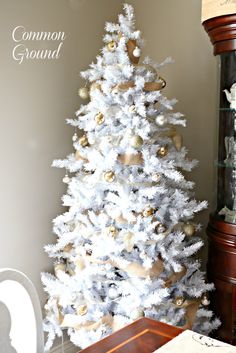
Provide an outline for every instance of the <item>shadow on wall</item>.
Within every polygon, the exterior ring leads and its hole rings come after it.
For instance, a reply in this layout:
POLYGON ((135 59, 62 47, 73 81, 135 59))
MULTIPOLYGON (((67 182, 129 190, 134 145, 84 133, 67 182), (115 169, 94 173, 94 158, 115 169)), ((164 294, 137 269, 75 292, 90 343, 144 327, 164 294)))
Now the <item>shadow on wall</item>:
POLYGON ((0 302, 0 353, 17 353, 17 351, 12 347, 11 342, 10 334, 11 326, 11 318, 10 313, 6 305, 2 302, 0 302))

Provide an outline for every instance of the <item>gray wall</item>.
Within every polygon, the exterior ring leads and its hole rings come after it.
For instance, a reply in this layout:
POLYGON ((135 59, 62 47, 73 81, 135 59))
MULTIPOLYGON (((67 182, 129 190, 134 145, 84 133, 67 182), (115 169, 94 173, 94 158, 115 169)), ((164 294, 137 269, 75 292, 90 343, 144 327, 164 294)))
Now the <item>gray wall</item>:
MULTIPOLYGON (((115 20, 122 7, 122 1, 115 0, 0 0, 0 21, 1 25, 0 38, 1 48, 0 119, 0 160, 1 164, 0 183, 1 206, 0 221, 0 267, 14 267, 25 272, 35 283, 43 303, 44 297, 40 281, 40 272, 52 269, 52 264, 43 250, 43 245, 55 241, 51 229, 51 220, 62 211, 60 199, 64 191, 62 180, 64 172, 50 167, 53 158, 62 158, 72 151, 71 140, 73 129, 65 125, 65 119, 72 116, 81 103, 76 91, 82 83, 78 73, 91 63, 102 44, 103 27, 106 20, 115 20), (19 25, 24 25, 28 31, 65 31, 67 37, 63 45, 60 59, 52 61, 27 61, 19 65, 12 58, 12 50, 15 44, 11 37, 12 29, 19 25)), ((192 0, 133 0, 129 2, 135 6, 138 28, 142 30, 146 43, 145 53, 158 61, 162 61, 166 56, 172 56, 176 63, 167 67, 162 73, 167 82, 166 93, 168 97, 176 97, 179 101, 177 108, 187 116, 188 126, 184 133, 184 142, 190 152, 189 156, 200 160, 200 167, 189 176, 197 182, 197 198, 212 201, 213 177, 214 141, 216 134, 216 61, 212 53, 212 48, 200 22, 200 1, 192 0)), ((200 218, 205 225, 207 221, 208 212, 204 212, 200 218)), ((39 49, 42 44, 34 42, 34 47, 39 49)))

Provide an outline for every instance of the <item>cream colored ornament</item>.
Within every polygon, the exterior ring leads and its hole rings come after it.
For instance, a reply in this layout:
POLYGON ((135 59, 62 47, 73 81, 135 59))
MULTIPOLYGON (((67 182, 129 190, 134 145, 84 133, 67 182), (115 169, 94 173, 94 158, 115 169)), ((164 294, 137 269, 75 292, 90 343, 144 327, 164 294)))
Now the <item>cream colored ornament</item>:
POLYGON ((116 227, 112 225, 107 228, 107 233, 109 236, 116 237, 116 236, 118 233, 118 231, 116 227))
POLYGON ((182 147, 183 142, 183 138, 181 134, 177 133, 172 137, 172 140, 174 144, 177 151, 180 151, 182 147))
POLYGON ((157 225, 155 229, 155 231, 159 234, 164 233, 166 230, 166 226, 160 223, 160 224, 157 225))
POLYGON ((115 177, 115 173, 112 171, 108 171, 104 173, 104 177, 105 181, 109 182, 110 183, 114 181, 115 177))
POLYGON ((143 217, 148 217, 153 216, 153 215, 155 211, 152 207, 147 207, 142 213, 143 217))
POLYGON ((98 125, 102 125, 103 124, 105 120, 104 116, 100 111, 97 115, 96 113, 95 120, 98 125))
POLYGON ((78 92, 78 95, 83 99, 88 99, 89 97, 89 92, 87 87, 82 87, 84 88, 80 88, 78 92))
POLYGON ((129 108, 129 112, 133 114, 134 113, 136 112, 136 106, 135 105, 131 105, 129 108))
POLYGON ((168 146, 162 146, 158 149, 157 154, 159 157, 165 157, 168 153, 168 146))
POLYGON ((76 264, 76 269, 80 271, 84 269, 85 268, 85 264, 84 260, 82 256, 80 256, 76 259, 75 266, 76 264))
POLYGON ((144 311, 140 308, 136 308, 138 309, 133 309, 135 310, 131 311, 130 318, 133 320, 135 320, 139 318, 144 317, 144 311))
POLYGON ((136 46, 134 50, 133 51, 133 56, 138 58, 139 57, 141 56, 141 49, 140 48, 136 46))
POLYGON ((125 248, 127 252, 131 252, 133 250, 134 244, 134 234, 132 232, 128 232, 126 233, 125 233, 123 237, 124 241, 125 248))
POLYGON ((111 287, 110 289, 109 287, 108 294, 109 298, 112 299, 116 299, 118 296, 119 298, 119 294, 116 288, 115 287, 111 287))
POLYGON ((157 182, 157 183, 160 182, 161 178, 161 174, 157 173, 154 173, 152 176, 152 181, 157 182))
POLYGON ((79 144, 83 147, 85 147, 89 145, 88 139, 86 135, 83 135, 79 140, 79 144))
POLYGON ((62 178, 63 183, 68 184, 70 181, 70 179, 68 175, 66 174, 63 179, 62 178))
POLYGON ((81 305, 79 305, 76 309, 77 314, 81 316, 83 316, 87 314, 88 310, 87 305, 85 304, 81 305))
POLYGON ((107 49, 111 52, 115 51, 115 50, 117 46, 115 41, 112 41, 107 44, 107 49))
POLYGON ((139 148, 143 145, 143 141, 142 137, 138 135, 135 135, 131 137, 129 142, 131 146, 135 148, 139 148))
POLYGON ((180 307, 184 304, 185 300, 185 298, 183 297, 176 297, 174 301, 174 304, 179 307, 180 307))
POLYGON ((195 225, 191 223, 185 223, 182 227, 184 233, 188 236, 193 236, 196 230, 195 225))
POLYGON ((210 303, 210 301, 207 295, 205 293, 202 298, 201 303, 203 306, 208 306, 210 303))
POLYGON ((58 263, 54 265, 54 271, 56 276, 58 276, 60 272, 66 272, 66 264, 64 263, 58 263))
POLYGON ((72 136, 72 141, 75 142, 77 141, 78 137, 77 133, 73 133, 75 134, 72 136))
POLYGON ((101 84, 96 82, 93 82, 90 87, 90 93, 91 93, 96 90, 101 90, 101 84))
POLYGON ((157 116, 155 120, 157 125, 161 127, 165 125, 167 122, 167 117, 164 115, 161 114, 157 116))

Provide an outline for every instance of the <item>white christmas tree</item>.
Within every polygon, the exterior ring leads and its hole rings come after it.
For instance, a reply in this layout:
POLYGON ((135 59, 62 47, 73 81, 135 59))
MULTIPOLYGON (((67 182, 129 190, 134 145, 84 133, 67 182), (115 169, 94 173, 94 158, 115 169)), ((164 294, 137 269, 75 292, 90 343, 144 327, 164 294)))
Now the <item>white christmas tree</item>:
POLYGON ((55 275, 43 274, 42 280, 48 295, 44 325, 48 335, 46 350, 50 348, 56 335, 60 337, 66 328, 72 343, 83 348, 138 318, 145 316, 184 328, 190 328, 206 334, 218 327, 219 322, 207 308, 209 301, 207 293, 214 286, 205 282, 199 261, 192 257, 204 243, 196 234, 200 229, 200 225, 192 221, 195 214, 207 206, 206 202, 197 202, 193 197, 193 182, 186 180, 181 171, 191 171, 197 162, 186 159, 187 150, 182 146, 181 136, 176 129, 176 125, 186 126, 182 114, 172 112, 176 100, 168 100, 162 93, 165 83, 157 72, 169 59, 161 64, 154 63, 147 57, 139 64, 143 44, 140 31, 135 30, 133 8, 125 3, 124 8, 125 15, 119 15, 118 24, 106 23, 105 44, 96 60, 82 75, 88 84, 78 92, 82 98, 91 99, 76 112, 76 119, 67 120, 69 124, 84 131, 84 135, 79 138, 74 133, 73 144, 75 151, 65 159, 54 161, 53 166, 66 169, 67 173, 63 181, 68 184, 67 194, 63 198, 63 205, 69 209, 54 220, 54 231, 57 236, 56 244, 46 246, 46 251, 55 261, 55 275))

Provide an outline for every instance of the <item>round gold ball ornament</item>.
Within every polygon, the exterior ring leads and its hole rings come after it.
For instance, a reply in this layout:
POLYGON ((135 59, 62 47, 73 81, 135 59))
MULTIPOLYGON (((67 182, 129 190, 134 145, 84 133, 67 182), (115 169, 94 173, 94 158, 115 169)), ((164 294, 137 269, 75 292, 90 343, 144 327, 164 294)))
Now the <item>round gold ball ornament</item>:
POLYGON ((108 183, 112 183, 115 179, 115 173, 112 171, 108 171, 104 173, 104 177, 105 181, 110 182, 108 183))
POLYGON ((184 232, 186 236, 193 236, 196 230, 195 225, 191 223, 186 223, 182 226, 183 232, 184 232))
POLYGON ((83 99, 88 99, 89 97, 89 91, 87 87, 83 87, 78 90, 78 95, 83 99))
POLYGON ((161 223, 156 226, 155 231, 159 234, 164 233, 166 230, 166 226, 161 223))
POLYGON ((115 50, 117 46, 115 41, 112 41, 107 44, 107 49, 111 52, 115 51, 115 50))
POLYGON ((161 157, 161 158, 166 156, 168 153, 168 146, 162 146, 158 149, 157 153, 157 156, 161 157))
POLYGON ((115 238, 118 233, 118 231, 116 227, 112 225, 108 227, 107 230, 107 234, 112 237, 115 238))
POLYGON ((179 307, 180 307, 184 304, 185 300, 185 298, 183 297, 176 297, 174 301, 174 304, 179 307))
POLYGON ((157 173, 154 173, 151 178, 152 178, 153 183, 154 182, 158 182, 156 183, 160 182, 161 178, 161 174, 157 173))
POLYGON ((135 135, 131 137, 129 142, 131 146, 135 148, 139 148, 143 145, 143 141, 142 137, 138 135, 135 135))
POLYGON ((155 211, 152 207, 147 207, 142 213, 143 217, 149 217, 153 215, 155 211))
POLYGON ((85 147, 89 145, 88 139, 86 135, 83 135, 79 140, 79 144, 83 147, 85 147))
POLYGON ((100 111, 99 113, 95 115, 95 120, 98 125, 102 125, 103 124, 105 120, 104 116, 100 111))
POLYGON ((201 303, 203 306, 208 306, 210 303, 210 301, 207 295, 208 294, 204 294, 202 298, 201 303))
POLYGON ((81 316, 83 316, 87 314, 88 310, 87 305, 85 304, 81 305, 79 305, 76 309, 77 314, 81 316))

